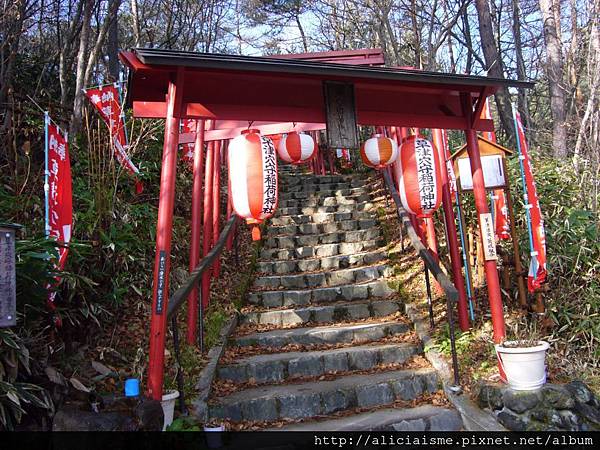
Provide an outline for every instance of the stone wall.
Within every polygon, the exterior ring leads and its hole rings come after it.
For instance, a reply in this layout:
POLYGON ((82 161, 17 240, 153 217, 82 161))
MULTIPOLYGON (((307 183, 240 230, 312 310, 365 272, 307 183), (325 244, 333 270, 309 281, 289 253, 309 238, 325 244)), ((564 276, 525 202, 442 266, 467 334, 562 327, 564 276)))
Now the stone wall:
POLYGON ((562 431, 566 430, 577 431, 600 430, 600 401, 585 384, 579 381, 575 381, 567 384, 547 384, 540 389, 533 391, 516 391, 503 384, 495 384, 485 383, 479 385, 476 394, 479 406, 491 410, 501 424, 509 430, 518 431, 562 431))

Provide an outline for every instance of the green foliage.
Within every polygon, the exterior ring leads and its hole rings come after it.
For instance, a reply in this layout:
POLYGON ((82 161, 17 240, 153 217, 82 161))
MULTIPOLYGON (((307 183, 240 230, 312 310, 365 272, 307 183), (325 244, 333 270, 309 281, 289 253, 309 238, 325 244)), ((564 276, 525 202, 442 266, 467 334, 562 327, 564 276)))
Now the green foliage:
MULTIPOLYGON (((434 349, 447 356, 451 355, 451 343, 448 323, 437 331, 434 340, 436 343, 428 346, 424 349, 427 351, 434 349)), ((470 331, 462 332, 455 330, 455 342, 457 355, 461 355, 467 352, 474 339, 474 338, 470 331)))
POLYGON ((196 431, 202 431, 202 429, 196 421, 191 417, 179 417, 173 421, 171 425, 168 426, 166 431, 174 432, 189 431, 193 432, 196 431))

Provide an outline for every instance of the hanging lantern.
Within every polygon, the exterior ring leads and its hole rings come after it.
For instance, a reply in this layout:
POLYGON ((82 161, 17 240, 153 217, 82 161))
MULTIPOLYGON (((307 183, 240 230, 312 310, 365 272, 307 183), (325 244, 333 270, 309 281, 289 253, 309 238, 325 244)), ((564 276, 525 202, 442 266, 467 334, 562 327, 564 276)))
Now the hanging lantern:
POLYGON ((431 142, 420 137, 411 136, 403 140, 400 150, 399 167, 400 165, 399 192, 403 207, 409 212, 421 218, 431 217, 434 211, 440 206, 442 195, 442 187, 438 154, 431 142))
POLYGON ((276 152, 272 142, 269 138, 260 135, 259 130, 249 129, 244 131, 241 135, 231 140, 228 149, 228 172, 232 206, 238 216, 245 218, 248 224, 252 225, 252 240, 260 240, 260 230, 259 225, 274 214, 278 200, 278 185, 276 152))
POLYGON ((364 164, 370 167, 378 169, 382 169, 391 164, 398 158, 398 148, 397 143, 393 140, 380 134, 378 134, 364 142, 360 150, 361 159, 363 160, 364 164))
POLYGON ((316 154, 316 147, 314 139, 310 135, 294 131, 282 136, 277 147, 278 154, 281 159, 287 163, 300 164, 307 162, 316 154))

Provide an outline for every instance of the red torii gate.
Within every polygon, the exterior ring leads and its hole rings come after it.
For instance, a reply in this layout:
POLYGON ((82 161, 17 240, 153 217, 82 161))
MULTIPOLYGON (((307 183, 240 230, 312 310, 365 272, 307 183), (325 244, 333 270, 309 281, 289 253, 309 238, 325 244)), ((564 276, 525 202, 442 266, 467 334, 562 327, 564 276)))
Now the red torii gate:
MULTIPOLYGON (((340 81, 352 83, 354 87, 357 123, 361 125, 393 127, 443 128, 464 130, 471 163, 477 215, 488 213, 488 209, 476 131, 493 131, 493 121, 479 117, 486 98, 500 89, 510 86, 531 87, 531 83, 484 77, 421 71, 401 68, 375 67, 381 63, 375 57, 341 52, 336 57, 341 64, 324 63, 318 54, 307 54, 308 60, 289 59, 208 54, 152 49, 136 49, 120 53, 120 58, 130 69, 128 100, 135 117, 165 118, 165 128, 158 214, 153 291, 149 371, 147 391, 152 398, 160 399, 162 395, 164 356, 170 264, 171 236, 178 144, 194 142, 192 232, 190 268, 195 267, 199 260, 200 228, 199 206, 202 198, 202 149, 204 142, 208 142, 206 167, 218 167, 216 147, 222 139, 233 137, 250 123, 273 134, 290 130, 282 128, 294 123, 309 131, 311 126, 323 128, 326 121, 323 93, 323 81, 340 81), (200 132, 193 136, 179 133, 179 121, 186 118, 201 120, 200 132), (366 67, 362 65, 370 57, 376 62, 366 67), (219 121, 232 121, 218 129, 219 121), (214 123, 210 128, 205 125, 206 120, 214 123)), ((495 261, 486 261, 485 268, 495 341, 500 342, 505 334, 501 296, 495 261)), ((453 225, 452 203, 447 201, 447 185, 444 189, 444 210, 456 287, 460 290, 463 283, 459 258, 454 258, 458 245, 453 225)), ((211 202, 213 181, 208 170, 205 175, 204 202, 211 202)), ((459 317, 466 317, 466 302, 459 302, 459 317)), ((205 225, 211 220, 205 207, 205 225)))

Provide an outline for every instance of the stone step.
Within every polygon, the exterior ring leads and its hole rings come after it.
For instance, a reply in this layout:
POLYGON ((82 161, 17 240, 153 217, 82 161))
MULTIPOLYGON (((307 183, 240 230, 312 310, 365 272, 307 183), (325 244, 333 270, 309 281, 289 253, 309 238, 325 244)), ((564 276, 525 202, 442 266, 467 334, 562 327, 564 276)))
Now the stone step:
POLYGON ((362 300, 372 298, 385 298, 395 294, 397 292, 388 286, 387 280, 379 280, 358 284, 343 285, 332 287, 319 288, 300 290, 284 290, 262 291, 251 292, 248 296, 248 300, 250 304, 266 307, 297 306, 304 306, 341 301, 345 301, 362 300))
POLYGON ((373 219, 364 219, 360 220, 346 220, 337 222, 319 223, 309 223, 298 225, 272 226, 268 227, 267 232, 267 236, 271 237, 293 235, 306 235, 330 233, 340 231, 353 231, 371 228, 377 225, 377 220, 373 219))
POLYGON ((310 182, 313 180, 303 180, 303 182, 292 185, 286 185, 286 188, 291 192, 311 192, 326 191, 344 189, 351 189, 369 186, 369 180, 364 178, 358 178, 356 179, 352 179, 335 182, 324 183, 320 182, 316 183, 310 182))
POLYGON ((316 213, 308 214, 296 214, 286 215, 284 214, 278 215, 270 219, 270 224, 274 226, 309 223, 323 223, 335 221, 367 219, 372 219, 372 214, 366 211, 349 211, 347 212, 316 213))
POLYGON ((374 210, 375 204, 371 202, 362 202, 357 204, 351 205, 321 206, 303 206, 303 202, 298 201, 299 206, 295 207, 286 207, 278 209, 279 216, 298 215, 307 215, 327 213, 349 213, 357 211, 360 212, 370 212, 374 210))
POLYGON ((346 304, 340 304, 291 309, 251 312, 245 313, 242 317, 242 323, 249 323, 265 325, 275 325, 279 326, 300 325, 312 323, 324 323, 341 322, 345 320, 350 320, 354 321, 362 319, 384 317, 395 313, 401 311, 401 303, 394 301, 380 300, 346 304))
POLYGON ((347 182, 360 181, 366 181, 366 178, 354 175, 315 175, 311 174, 301 175, 291 175, 285 174, 281 179, 281 183, 286 186, 294 186, 304 184, 326 184, 347 182))
POLYGON ((368 194, 358 194, 360 195, 340 196, 318 196, 305 199, 287 199, 289 200, 280 199, 278 203, 278 208, 285 208, 303 206, 311 207, 324 206, 356 205, 371 200, 371 196, 368 194))
POLYGON ((384 337, 406 333, 411 329, 407 324, 398 322, 386 322, 382 323, 362 324, 351 324, 340 326, 324 326, 274 330, 265 332, 258 332, 234 338, 236 346, 257 346, 279 348, 290 344, 311 345, 352 343, 357 344, 380 340, 384 337))
POLYGON ((388 364, 401 364, 420 351, 418 346, 408 343, 398 344, 368 345, 311 352, 295 352, 259 355, 253 356, 239 360, 234 364, 218 367, 218 378, 236 383, 245 383, 252 379, 258 384, 284 382, 283 381, 300 377, 319 376, 324 374, 354 370, 365 370, 388 364))
POLYGON ((255 278, 254 287, 264 289, 277 289, 281 288, 288 289, 298 289, 315 288, 333 286, 338 286, 344 284, 359 283, 392 276, 394 272, 392 268, 384 264, 381 265, 352 268, 306 274, 272 275, 255 278))
POLYGON ((344 269, 350 267, 374 264, 387 258, 387 249, 379 249, 374 251, 360 253, 349 255, 339 255, 328 257, 302 259, 261 261, 257 262, 257 272, 268 275, 273 274, 281 274, 311 272, 322 270, 327 270, 344 269))
POLYGON ((346 196, 370 194, 374 189, 367 185, 359 187, 327 187, 335 185, 303 185, 297 187, 297 191, 292 188, 281 189, 278 198, 281 200, 293 200, 291 199, 303 200, 311 198, 324 197, 332 197, 346 196))
POLYGON ((377 227, 370 227, 372 228, 350 231, 343 231, 328 233, 296 236, 294 235, 285 236, 267 237, 263 244, 263 248, 268 249, 278 248, 281 249, 292 249, 300 247, 314 247, 323 244, 350 243, 378 239, 381 235, 381 230, 377 227))
POLYGON ((300 259, 320 257, 327 257, 339 255, 351 255, 370 250, 380 247, 385 244, 383 239, 375 239, 358 242, 347 242, 336 244, 326 244, 314 246, 300 247, 289 249, 281 249, 277 248, 273 249, 262 249, 260 255, 261 260, 281 260, 300 259))
POLYGON ((233 421, 249 420, 256 421, 272 421, 285 418, 295 419, 327 415, 335 412, 357 407, 371 407, 391 404, 397 400, 413 400, 426 393, 432 393, 438 391, 438 380, 435 371, 431 369, 419 369, 417 370, 403 370, 364 375, 353 375, 330 381, 326 381, 258 387, 236 392, 224 398, 217 404, 210 406, 209 415, 213 418, 227 418, 233 421))
POLYGON ((354 415, 319 421, 306 421, 268 430, 269 431, 295 431, 318 432, 337 431, 341 432, 360 431, 388 431, 411 432, 446 431, 461 431, 463 427, 461 415, 455 410, 426 404, 412 408, 385 408, 354 415))

